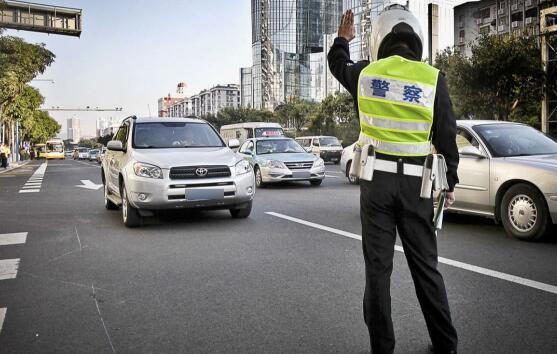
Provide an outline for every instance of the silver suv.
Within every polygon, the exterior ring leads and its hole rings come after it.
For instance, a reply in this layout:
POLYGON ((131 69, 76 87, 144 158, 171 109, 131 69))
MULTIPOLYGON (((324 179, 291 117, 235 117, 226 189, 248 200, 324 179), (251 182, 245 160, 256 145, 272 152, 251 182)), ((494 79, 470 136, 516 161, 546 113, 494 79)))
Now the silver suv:
POLYGON ((123 121, 112 141, 108 142, 106 154, 102 162, 102 179, 104 186, 104 201, 106 209, 117 209, 121 204, 123 223, 129 227, 140 226, 143 216, 153 216, 153 210, 182 208, 229 209, 233 218, 244 218, 249 216, 255 191, 255 178, 250 163, 241 155, 230 150, 240 145, 237 140, 231 138, 228 148, 214 128, 204 120, 192 118, 143 118, 129 117, 123 121))

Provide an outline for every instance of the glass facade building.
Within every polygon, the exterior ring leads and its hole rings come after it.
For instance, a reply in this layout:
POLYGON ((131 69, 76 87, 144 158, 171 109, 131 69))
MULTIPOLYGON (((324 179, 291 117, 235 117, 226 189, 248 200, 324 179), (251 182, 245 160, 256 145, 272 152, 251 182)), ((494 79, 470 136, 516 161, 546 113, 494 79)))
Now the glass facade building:
MULTIPOLYGON (((342 12, 342 0, 252 0, 252 50, 253 62, 251 84, 252 82, 252 95, 251 102, 253 107, 271 109, 293 98, 312 100, 312 54, 324 52, 323 34, 336 32, 342 12)), ((242 104, 248 105, 247 101, 242 100, 242 104)))

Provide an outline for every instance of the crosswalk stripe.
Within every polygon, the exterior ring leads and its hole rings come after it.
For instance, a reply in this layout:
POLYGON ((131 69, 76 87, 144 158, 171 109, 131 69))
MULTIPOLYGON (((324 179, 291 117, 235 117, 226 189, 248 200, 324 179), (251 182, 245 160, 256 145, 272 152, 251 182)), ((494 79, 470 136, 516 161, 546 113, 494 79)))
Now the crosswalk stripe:
POLYGON ((8 259, 0 260, 0 280, 12 279, 16 278, 20 260, 19 258, 15 259, 8 259))
POLYGON ((0 234, 0 246, 18 244, 22 244, 26 242, 27 234, 27 232, 22 232, 20 233, 16 233, 0 234))
POLYGON ((4 308, 0 308, 0 333, 1 333, 5 316, 6 314, 6 310, 8 309, 4 308))
POLYGON ((31 193, 40 192, 40 189, 27 189, 23 190, 20 190, 19 193, 31 193))

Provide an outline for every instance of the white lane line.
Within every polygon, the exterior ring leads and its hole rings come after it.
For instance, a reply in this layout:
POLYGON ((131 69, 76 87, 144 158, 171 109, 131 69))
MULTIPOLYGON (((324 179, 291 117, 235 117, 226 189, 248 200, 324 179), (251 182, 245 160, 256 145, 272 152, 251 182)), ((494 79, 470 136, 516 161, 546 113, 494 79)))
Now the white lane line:
POLYGON ((19 233, 16 233, 0 234, 0 246, 10 245, 17 244, 22 244, 26 242, 27 234, 27 232, 23 232, 19 233))
POLYGON ((35 186, 39 185, 39 186, 43 183, 39 182, 28 182, 23 186, 35 186))
POLYGON ((325 177, 330 178, 341 178, 338 176, 329 175, 325 174, 325 177))
MULTIPOLYGON (((481 274, 504 280, 525 286, 551 293, 557 295, 557 286, 540 282, 485 268, 450 259, 442 257, 438 257, 438 262, 462 269, 481 274)), ((294 222, 333 233, 343 236, 359 240, 361 240, 361 235, 356 234, 330 227, 274 212, 265 212, 266 214, 294 222)), ((395 245, 395 251, 404 252, 403 247, 395 245)))
POLYGON ((74 228, 75 228, 75 231, 79 246, 79 250, 82 251, 82 246, 79 235, 77 229, 76 225, 74 228))
POLYGON ((19 258, 17 259, 8 259, 0 260, 0 280, 12 279, 16 278, 20 260, 19 258))
POLYGON ((0 335, 2 330, 2 329, 7 309, 5 308, 0 308, 0 335))
POLYGON ((18 192, 20 193, 33 193, 40 192, 40 189, 23 189, 18 192))

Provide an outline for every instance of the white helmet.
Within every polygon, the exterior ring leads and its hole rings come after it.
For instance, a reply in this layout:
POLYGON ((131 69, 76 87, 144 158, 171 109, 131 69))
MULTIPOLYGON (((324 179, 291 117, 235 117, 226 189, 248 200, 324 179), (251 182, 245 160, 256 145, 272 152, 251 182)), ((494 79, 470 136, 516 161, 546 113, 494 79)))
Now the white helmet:
POLYGON ((404 42, 415 52, 421 61, 423 46, 423 35, 421 27, 416 17, 403 5, 395 4, 386 7, 372 23, 372 29, 369 42, 370 46, 371 56, 374 61, 383 58, 386 51, 394 45, 404 42))

